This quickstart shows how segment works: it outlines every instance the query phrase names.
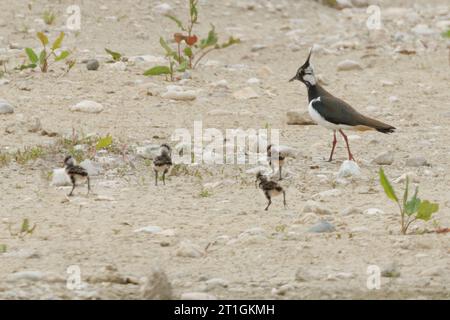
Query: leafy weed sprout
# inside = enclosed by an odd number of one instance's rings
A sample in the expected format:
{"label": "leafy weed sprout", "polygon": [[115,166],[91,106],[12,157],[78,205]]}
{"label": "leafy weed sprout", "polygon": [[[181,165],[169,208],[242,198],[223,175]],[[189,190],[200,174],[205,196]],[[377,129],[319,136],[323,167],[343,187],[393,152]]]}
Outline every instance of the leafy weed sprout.
{"label": "leafy weed sprout", "polygon": [[437,212],[439,209],[439,204],[418,198],[418,187],[416,187],[413,197],[409,198],[409,180],[407,177],[403,198],[399,200],[391,184],[387,178],[382,168],[380,168],[379,175],[381,184],[388,198],[397,203],[400,212],[401,220],[401,233],[405,235],[408,229],[412,223],[418,220],[429,221],[433,213]]}
{"label": "leafy weed sprout", "polygon": [[168,62],[168,66],[156,66],[144,72],[145,76],[169,75],[171,81],[174,81],[174,71],[183,72],[187,69],[195,69],[203,58],[212,51],[223,49],[240,42],[240,40],[231,37],[225,42],[220,44],[214,25],[211,25],[211,28],[206,37],[199,40],[199,38],[194,31],[194,27],[198,22],[198,0],[189,0],[189,17],[187,23],[185,24],[175,16],[171,15],[167,15],[168,18],[175,22],[180,30],[173,35],[173,39],[176,44],[176,50],[171,48],[163,37],[160,37],[160,45],[165,51]]}
{"label": "leafy weed sprout", "polygon": [[11,228],[11,224],[8,226],[10,234],[13,236],[17,236],[18,237],[22,240],[24,240],[25,236],[30,235],[32,235],[34,231],[36,228],[36,224],[35,224],[31,227],[30,228],[30,223],[28,218],[24,218],[26,219],[23,219],[20,229],[16,232],[13,232]]}
{"label": "leafy weed sprout", "polygon": [[[49,40],[47,36],[42,32],[38,32],[37,36],[41,43],[43,47],[39,54],[39,55],[31,48],[26,48],[25,52],[29,60],[27,64],[25,63],[18,67],[19,70],[30,69],[34,69],[39,66],[40,70],[44,73],[48,72],[49,68],[53,63],[61,61],[66,59],[71,55],[70,51],[66,50],[59,52],[59,48],[60,49],[65,36],[64,32],[61,32],[58,37],[49,48]],[[75,64],[75,60],[68,60],[66,64],[67,64],[68,68],[67,73]],[[53,57],[53,61],[49,60]]]}
{"label": "leafy weed sprout", "polygon": [[43,12],[43,18],[44,22],[48,25],[52,25],[54,24],[56,19],[56,15],[53,11],[47,10]]}

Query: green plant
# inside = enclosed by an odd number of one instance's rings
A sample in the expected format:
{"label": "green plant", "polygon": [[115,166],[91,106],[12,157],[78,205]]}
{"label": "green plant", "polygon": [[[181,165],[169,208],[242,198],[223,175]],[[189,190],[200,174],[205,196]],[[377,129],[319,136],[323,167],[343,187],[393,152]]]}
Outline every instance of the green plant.
{"label": "green plant", "polygon": [[7,246],[4,244],[0,244],[0,253],[5,253],[7,250]]}
{"label": "green plant", "polygon": [[39,146],[35,146],[37,147],[26,148],[22,151],[18,150],[15,154],[15,158],[16,162],[20,164],[24,164],[32,160],[35,160],[41,157],[45,154],[45,152],[43,148]]}
{"label": "green plant", "polygon": [[[37,36],[43,46],[43,48],[39,54],[39,56],[32,48],[26,48],[25,52],[28,58],[28,64],[23,64],[18,68],[19,70],[28,69],[33,69],[39,66],[39,67],[43,73],[49,72],[48,71],[49,66],[53,63],[61,61],[69,57],[71,51],[64,50],[57,54],[57,52],[61,47],[65,35],[62,31],[49,49],[47,46],[49,45],[49,40],[47,36],[42,32],[38,32]],[[68,62],[69,70],[75,65],[74,60]],[[53,57],[53,61],[51,63],[50,58]]]}
{"label": "green plant", "polygon": [[102,149],[106,149],[110,147],[112,145],[113,141],[113,139],[111,135],[107,135],[106,137],[101,138],[97,141],[96,146],[95,145],[97,151]]}
{"label": "green plant", "polygon": [[204,190],[203,188],[199,194],[200,197],[204,198],[212,196],[212,194],[209,190],[204,188]]}
{"label": "green plant", "polygon": [[43,14],[43,18],[44,22],[48,25],[53,25],[56,19],[56,15],[53,11],[46,10]]}
{"label": "green plant", "polygon": [[156,66],[144,72],[145,76],[170,75],[171,82],[173,80],[175,71],[183,72],[187,69],[195,69],[201,60],[209,53],[215,50],[223,49],[240,42],[241,40],[231,37],[226,42],[219,44],[218,37],[213,24],[208,34],[208,35],[200,40],[194,31],[194,27],[198,22],[198,7],[197,9],[198,0],[189,0],[189,16],[187,24],[185,24],[175,16],[167,15],[168,18],[175,22],[181,31],[174,33],[173,38],[177,46],[175,50],[170,47],[165,40],[161,36],[160,41],[161,47],[165,50],[168,61],[168,66]]}
{"label": "green plant", "polygon": [[380,168],[379,175],[381,184],[388,198],[397,203],[401,217],[401,230],[402,234],[406,234],[409,227],[412,223],[418,220],[427,221],[431,219],[432,214],[439,210],[439,204],[418,198],[418,187],[416,187],[413,197],[409,198],[409,180],[407,177],[403,198],[399,200],[391,184],[385,174],[382,168]]}
{"label": "green plant", "polygon": [[0,152],[0,167],[5,166],[9,164],[11,160],[11,158],[9,154]]}
{"label": "green plant", "polygon": [[450,38],[450,29],[448,30],[447,31],[442,33],[442,36],[446,38]]}
{"label": "green plant", "polygon": [[113,62],[117,62],[122,60],[124,56],[120,53],[113,51],[109,49],[105,48],[105,50],[111,57],[113,61]]}
{"label": "green plant", "polygon": [[34,224],[31,228],[30,226],[29,219],[25,218],[26,219],[23,219],[20,229],[18,232],[13,232],[11,229],[11,224],[9,224],[9,231],[12,236],[16,236],[23,240],[26,235],[32,235],[36,227],[36,224]]}

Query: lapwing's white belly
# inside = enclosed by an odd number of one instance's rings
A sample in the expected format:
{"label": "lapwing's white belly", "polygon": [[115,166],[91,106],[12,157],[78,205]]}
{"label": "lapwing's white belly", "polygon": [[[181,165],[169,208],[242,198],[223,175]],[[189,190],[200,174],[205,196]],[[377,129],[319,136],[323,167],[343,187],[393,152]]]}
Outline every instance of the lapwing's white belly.
{"label": "lapwing's white belly", "polygon": [[335,124],[327,121],[315,110],[312,104],[317,101],[320,101],[320,97],[317,98],[312,100],[311,101],[308,106],[308,111],[313,121],[315,122],[319,125],[332,130],[338,130],[343,129],[351,130],[355,129],[351,126],[339,124]]}

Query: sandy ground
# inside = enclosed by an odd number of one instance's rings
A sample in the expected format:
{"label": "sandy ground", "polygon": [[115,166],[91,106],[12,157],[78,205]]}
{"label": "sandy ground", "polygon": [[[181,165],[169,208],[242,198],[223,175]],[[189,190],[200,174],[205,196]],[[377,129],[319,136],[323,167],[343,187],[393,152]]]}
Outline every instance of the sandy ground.
{"label": "sandy ground", "polygon": [[[76,188],[76,196],[67,201],[68,188],[51,187],[47,173],[62,165],[63,154],[51,154],[25,164],[13,162],[0,168],[0,244],[6,245],[6,253],[0,253],[0,299],[73,299],[142,298],[141,286],[155,267],[160,267],[172,285],[174,299],[187,292],[203,292],[220,299],[278,299],[389,298],[450,299],[450,235],[431,233],[401,236],[397,206],[388,200],[378,182],[378,166],[371,161],[384,150],[394,154],[394,163],[384,169],[392,180],[413,171],[422,197],[440,203],[440,210],[429,223],[418,223],[412,232],[450,226],[450,150],[448,146],[450,118],[449,66],[447,42],[439,33],[440,21],[450,21],[448,1],[388,1],[380,2],[384,30],[370,32],[365,24],[368,15],[363,7],[339,11],[312,1],[255,1],[254,7],[245,1],[201,1],[199,32],[204,34],[213,22],[222,40],[232,35],[242,38],[242,44],[211,54],[182,86],[196,90],[198,98],[191,102],[166,100],[159,95],[170,83],[161,78],[146,78],[141,74],[153,63],[128,63],[125,72],[106,64],[105,46],[129,57],[144,55],[163,56],[158,40],[160,35],[169,38],[176,25],[152,10],[157,1],[75,1],[82,9],[82,31],[68,32],[65,46],[75,51],[77,61],[96,57],[101,63],[99,71],[86,71],[86,64],[79,63],[66,76],[57,64],[50,73],[11,70],[23,59],[23,51],[8,48],[38,47],[35,31],[46,30],[53,39],[65,25],[64,11],[73,1],[34,1],[30,11],[26,0],[0,3],[0,57],[9,57],[8,71],[3,78],[11,81],[0,86],[0,97],[15,107],[14,114],[0,116],[0,149],[4,152],[53,143],[72,132],[112,136],[128,146],[127,163],[120,156],[100,154],[94,161],[110,156],[118,161],[104,166],[101,174],[92,178],[94,193],[87,198],[85,187]],[[263,210],[266,203],[263,193],[254,187],[254,176],[244,172],[254,166],[191,166],[186,174],[170,175],[166,186],[154,187],[153,174],[144,161],[134,155],[135,146],[168,142],[176,127],[192,130],[194,120],[202,120],[204,128],[275,128],[281,130],[281,143],[300,150],[298,158],[289,160],[283,185],[287,190],[287,209],[277,197],[268,213]],[[361,176],[337,181],[335,176],[346,156],[343,140],[339,140],[335,161],[326,162],[331,146],[332,132],[317,126],[287,125],[286,113],[291,110],[307,111],[306,89],[300,82],[288,83],[314,43],[318,46],[311,62],[326,83],[325,88],[364,113],[396,126],[396,134],[350,133],[352,150],[361,168]],[[379,291],[366,288],[369,264],[384,270],[394,263],[400,277],[382,277]],[[68,108],[85,99],[101,103],[106,110],[99,114],[72,113]],[[77,290],[66,289],[67,267],[79,266],[83,285]],[[10,233],[8,225],[17,230],[24,217],[37,225],[35,231],[22,240]],[[44,129],[59,135],[52,138],[28,131],[32,117],[38,117]],[[331,233],[309,233],[309,228],[323,218],[337,228]],[[303,208],[310,199],[329,209],[331,214],[305,213]],[[363,69],[337,72],[338,62],[348,59],[358,61]],[[259,97],[240,101],[232,95],[244,87],[251,87]],[[44,26],[41,20],[43,11],[50,8],[58,14],[54,26]],[[406,167],[407,157],[424,156],[431,166]],[[167,1],[179,17],[184,15],[184,1]],[[425,24],[436,32],[423,36],[411,30],[419,24]],[[134,230],[155,225],[166,231],[155,235]],[[226,79],[229,89],[218,89],[210,84]],[[396,49],[415,50],[414,55],[399,54]],[[372,215],[363,212],[373,207],[384,212]],[[246,84],[248,78],[260,78],[260,84]],[[341,214],[347,208],[355,209],[349,215]],[[203,189],[210,190],[205,198],[200,195]],[[263,45],[262,50],[251,49],[256,45]]]}

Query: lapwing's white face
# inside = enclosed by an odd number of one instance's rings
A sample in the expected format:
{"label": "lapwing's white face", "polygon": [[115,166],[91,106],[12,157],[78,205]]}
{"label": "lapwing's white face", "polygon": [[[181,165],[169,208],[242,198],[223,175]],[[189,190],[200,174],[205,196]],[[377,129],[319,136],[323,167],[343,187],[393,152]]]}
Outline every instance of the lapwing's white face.
{"label": "lapwing's white face", "polygon": [[316,79],[314,74],[313,67],[309,64],[307,67],[302,69],[301,78],[305,84],[310,85],[315,85],[316,83]]}
{"label": "lapwing's white face", "polygon": [[65,158],[64,163],[67,166],[71,166],[75,165],[75,161],[73,157],[69,156]]}

